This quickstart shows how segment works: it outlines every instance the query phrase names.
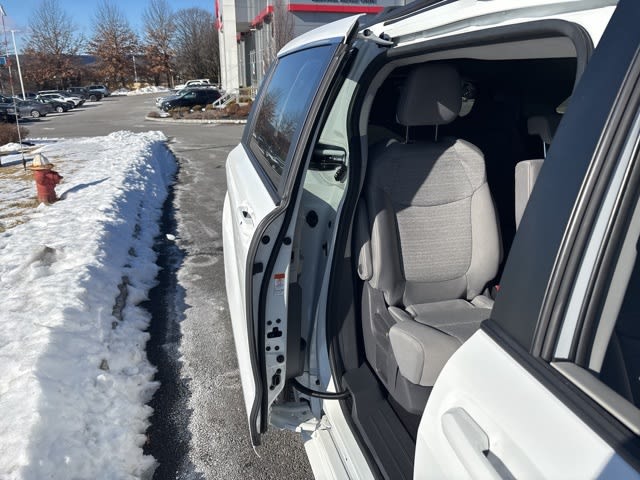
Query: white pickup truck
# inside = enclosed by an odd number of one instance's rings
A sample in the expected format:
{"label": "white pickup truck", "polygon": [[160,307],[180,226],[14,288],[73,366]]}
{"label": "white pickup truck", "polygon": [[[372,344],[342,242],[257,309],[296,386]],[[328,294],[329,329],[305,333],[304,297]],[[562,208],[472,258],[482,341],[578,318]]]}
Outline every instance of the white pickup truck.
{"label": "white pickup truck", "polygon": [[193,86],[206,85],[210,85],[211,83],[209,79],[191,79],[193,80],[189,80],[183,84],[177,85],[175,86],[175,90],[179,90],[188,87]]}

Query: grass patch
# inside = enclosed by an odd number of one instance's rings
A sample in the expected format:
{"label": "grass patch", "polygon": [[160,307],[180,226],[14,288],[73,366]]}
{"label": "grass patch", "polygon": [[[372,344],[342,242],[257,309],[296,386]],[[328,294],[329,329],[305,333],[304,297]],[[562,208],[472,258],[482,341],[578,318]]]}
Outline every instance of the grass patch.
{"label": "grass patch", "polygon": [[33,181],[33,173],[29,170],[24,170],[24,169],[21,163],[19,164],[5,165],[0,168],[0,178],[4,178],[14,180],[29,181]]}
{"label": "grass patch", "polygon": [[40,204],[35,197],[33,198],[18,201],[8,202],[7,204],[0,213],[0,234],[11,228],[27,222],[30,218],[26,215],[26,211],[35,209]]}
{"label": "grass patch", "polygon": [[32,172],[28,170],[24,170],[20,162],[0,167],[0,181],[2,185],[3,200],[0,212],[0,233],[28,221],[31,213],[39,204],[35,195],[35,185]]}

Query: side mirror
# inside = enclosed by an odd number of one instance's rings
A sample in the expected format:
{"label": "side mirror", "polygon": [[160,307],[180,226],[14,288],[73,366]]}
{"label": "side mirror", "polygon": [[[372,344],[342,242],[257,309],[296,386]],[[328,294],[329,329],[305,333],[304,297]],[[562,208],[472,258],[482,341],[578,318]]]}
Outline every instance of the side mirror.
{"label": "side mirror", "polygon": [[336,181],[343,181],[347,171],[346,160],[346,151],[341,147],[329,145],[317,145],[314,149],[309,167],[310,170],[323,171],[337,170],[334,176]]}

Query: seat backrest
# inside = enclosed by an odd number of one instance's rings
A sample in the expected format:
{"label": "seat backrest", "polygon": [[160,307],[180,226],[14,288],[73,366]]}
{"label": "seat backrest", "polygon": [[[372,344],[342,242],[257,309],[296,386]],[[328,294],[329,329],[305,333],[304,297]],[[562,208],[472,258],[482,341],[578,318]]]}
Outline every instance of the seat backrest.
{"label": "seat backrest", "polygon": [[[380,150],[371,160],[364,191],[370,238],[370,273],[361,277],[369,280],[372,287],[382,291],[388,305],[411,305],[458,298],[471,299],[480,294],[488,282],[496,275],[500,258],[500,242],[497,219],[487,182],[483,155],[474,145],[462,140],[447,138],[437,141],[406,143],[395,142]],[[407,127],[422,125],[437,125],[447,123],[456,118],[461,104],[461,82],[456,70],[450,66],[424,64],[411,71],[399,102],[397,115],[398,121]]]}
{"label": "seat backrest", "polygon": [[[523,214],[534,186],[544,162],[544,159],[534,159],[519,162],[516,166],[515,173],[515,214],[516,228],[518,228]],[[547,145],[550,145],[561,118],[560,114],[551,114],[530,117],[527,123],[529,135],[536,135],[540,137],[542,142],[545,158]]]}
{"label": "seat backrest", "polygon": [[522,161],[517,164],[515,170],[515,215],[516,229],[518,228],[523,214],[540,171],[544,162],[544,159],[535,159]]}

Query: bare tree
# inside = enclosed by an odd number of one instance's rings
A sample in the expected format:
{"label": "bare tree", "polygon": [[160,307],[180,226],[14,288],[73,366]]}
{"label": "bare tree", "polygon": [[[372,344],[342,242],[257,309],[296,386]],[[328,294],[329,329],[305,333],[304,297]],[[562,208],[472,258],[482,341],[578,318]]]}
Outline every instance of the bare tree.
{"label": "bare tree", "polygon": [[[294,17],[287,7],[287,2],[284,0],[274,0],[273,5],[273,11],[271,14],[271,34],[266,57],[268,64],[275,59],[278,51],[294,38]],[[268,65],[265,65],[265,72],[268,68]]]}
{"label": "bare tree", "polygon": [[80,68],[76,56],[83,46],[84,42],[82,35],[76,34],[77,30],[68,14],[61,7],[58,0],[42,0],[38,7],[32,13],[29,23],[29,30],[24,51],[26,61],[24,78],[27,83],[43,87],[47,86],[66,87],[69,80],[77,76],[77,72]]}
{"label": "bare tree", "polygon": [[166,75],[166,81],[169,86],[173,86],[173,76],[175,52],[172,45],[175,36],[176,26],[173,19],[173,11],[166,0],[150,0],[148,5],[143,15],[145,36],[144,43],[144,51],[146,58],[146,63],[150,74],[157,79],[162,75]]}
{"label": "bare tree", "polygon": [[218,35],[215,29],[213,14],[201,8],[191,8],[178,11],[175,18],[176,30],[175,37],[176,65],[183,76],[191,78],[210,78],[215,84],[219,81],[218,77],[219,65]]}
{"label": "bare tree", "polygon": [[276,48],[276,53],[294,38],[294,19],[293,14],[287,9],[287,3],[283,0],[275,0],[273,12],[273,36]]}
{"label": "bare tree", "polygon": [[98,58],[97,72],[99,76],[111,85],[117,84],[125,86],[128,79],[132,79],[134,72],[134,55],[139,54],[139,45],[138,38],[131,28],[129,23],[123,13],[112,0],[101,0],[93,20],[94,35],[89,43],[89,52]]}

